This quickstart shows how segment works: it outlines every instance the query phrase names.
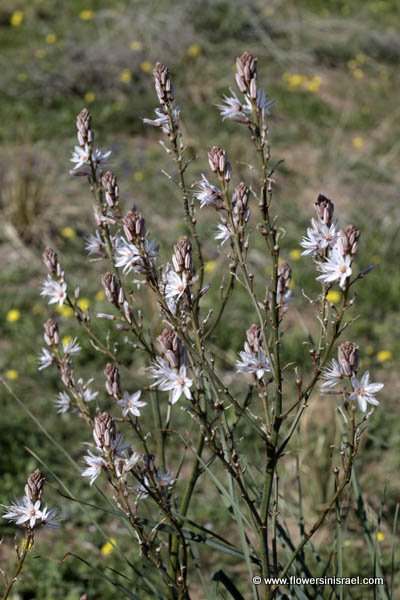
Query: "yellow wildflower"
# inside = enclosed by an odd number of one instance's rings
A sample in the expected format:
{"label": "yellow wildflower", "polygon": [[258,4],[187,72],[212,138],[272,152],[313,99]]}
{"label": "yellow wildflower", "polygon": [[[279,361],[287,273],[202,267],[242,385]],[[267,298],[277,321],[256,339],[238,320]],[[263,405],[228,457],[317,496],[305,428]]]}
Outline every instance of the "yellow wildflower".
{"label": "yellow wildflower", "polygon": [[327,295],[326,297],[327,301],[335,304],[341,301],[341,293],[335,290],[330,290]]}
{"label": "yellow wildflower", "polygon": [[9,310],[6,316],[6,321],[10,323],[13,323],[19,320],[21,316],[21,314],[20,310],[16,309],[12,309],[10,310]]}
{"label": "yellow wildflower", "polygon": [[376,534],[376,538],[378,542],[382,542],[385,538],[384,534],[380,531],[379,530]]}
{"label": "yellow wildflower", "polygon": [[83,9],[79,14],[80,19],[84,21],[89,21],[93,19],[93,11],[89,9]]}
{"label": "yellow wildflower", "polygon": [[46,35],[45,39],[46,43],[50,45],[50,44],[54,44],[57,40],[57,35],[53,33],[50,33]]}
{"label": "yellow wildflower", "polygon": [[352,140],[352,144],[354,148],[358,149],[362,149],[364,145],[364,141],[362,137],[360,136],[355,136]]}
{"label": "yellow wildflower", "polygon": [[96,293],[95,298],[97,301],[101,301],[104,300],[105,296],[105,294],[103,290],[100,290]]}
{"label": "yellow wildflower", "polygon": [[116,539],[112,537],[101,547],[101,553],[105,556],[109,555],[113,550],[116,543]]}
{"label": "yellow wildflower", "polygon": [[24,18],[24,12],[21,10],[15,10],[12,14],[10,18],[10,22],[11,26],[15,27],[19,27],[21,24]]}
{"label": "yellow wildflower", "polygon": [[6,371],[6,377],[11,381],[18,379],[19,375],[18,371],[14,369],[11,369]]}
{"label": "yellow wildflower", "polygon": [[77,304],[81,310],[86,311],[87,311],[90,305],[90,302],[88,298],[80,298],[77,303]]}
{"label": "yellow wildflower", "polygon": [[84,98],[86,102],[90,103],[94,101],[96,97],[94,92],[90,91],[89,91],[85,93]]}
{"label": "yellow wildflower", "polygon": [[356,68],[355,70],[354,68],[353,74],[354,78],[360,80],[363,78],[364,78],[364,71],[360,68]]}
{"label": "yellow wildflower", "polygon": [[60,231],[61,236],[67,239],[71,239],[75,237],[76,236],[76,232],[72,227],[68,226],[61,228]]}
{"label": "yellow wildflower", "polygon": [[143,46],[142,42],[141,42],[138,40],[132,40],[129,46],[131,50],[137,52],[141,50],[142,50]]}
{"label": "yellow wildflower", "polygon": [[201,53],[201,46],[198,44],[193,44],[189,46],[187,50],[187,55],[191,58],[197,58]]}
{"label": "yellow wildflower", "polygon": [[138,170],[133,173],[133,177],[134,181],[139,183],[143,181],[144,179],[144,173],[140,170]]}
{"label": "yellow wildflower", "polygon": [[132,78],[132,74],[130,70],[128,69],[123,69],[120,74],[119,78],[121,82],[126,83],[127,83],[131,82]]}
{"label": "yellow wildflower", "polygon": [[211,261],[207,261],[204,266],[204,270],[205,274],[211,274],[216,270],[217,262],[214,260],[209,260]]}
{"label": "yellow wildflower", "polygon": [[290,257],[292,261],[296,261],[300,260],[301,256],[301,250],[296,248],[297,249],[292,249],[289,254]]}
{"label": "yellow wildflower", "polygon": [[57,305],[56,310],[58,313],[66,318],[69,318],[73,316],[74,314],[74,312],[72,308],[66,305],[62,305],[64,306],[58,306]]}
{"label": "yellow wildflower", "polygon": [[393,356],[391,351],[387,350],[382,350],[377,353],[377,357],[376,357],[379,362],[385,362],[391,360]]}
{"label": "yellow wildflower", "polygon": [[149,61],[143,61],[140,65],[141,70],[145,73],[152,73],[153,69],[153,66],[151,62]]}
{"label": "yellow wildflower", "polygon": [[73,340],[72,336],[68,335],[66,335],[62,337],[62,341],[64,347],[66,345]]}
{"label": "yellow wildflower", "polygon": [[315,76],[306,82],[305,81],[305,86],[308,91],[316,93],[320,88],[322,81],[321,77],[317,76]]}

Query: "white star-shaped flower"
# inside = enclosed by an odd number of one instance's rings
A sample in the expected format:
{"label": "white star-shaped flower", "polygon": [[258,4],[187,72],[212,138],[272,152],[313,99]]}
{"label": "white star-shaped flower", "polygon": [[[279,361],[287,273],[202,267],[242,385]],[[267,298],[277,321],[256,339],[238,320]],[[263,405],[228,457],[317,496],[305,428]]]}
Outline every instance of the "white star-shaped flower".
{"label": "white star-shaped flower", "polygon": [[366,412],[367,408],[367,403],[375,406],[379,405],[379,401],[375,399],[375,394],[381,390],[385,385],[381,383],[369,383],[369,378],[370,376],[367,370],[360,380],[353,376],[351,380],[353,388],[353,392],[350,396],[350,399],[357,401],[362,412]]}

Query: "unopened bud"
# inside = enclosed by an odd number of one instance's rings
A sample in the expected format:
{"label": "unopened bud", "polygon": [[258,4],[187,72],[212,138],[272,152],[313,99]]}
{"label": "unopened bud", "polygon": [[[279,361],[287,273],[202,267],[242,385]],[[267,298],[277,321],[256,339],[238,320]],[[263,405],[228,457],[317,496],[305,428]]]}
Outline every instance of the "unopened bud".
{"label": "unopened bud", "polygon": [[164,65],[158,62],[157,62],[153,71],[156,92],[161,105],[165,105],[169,102],[173,101],[174,97],[173,89],[170,78],[168,68]]}
{"label": "unopened bud", "polygon": [[339,241],[343,256],[349,255],[354,256],[357,254],[358,248],[358,243],[360,236],[360,231],[352,225],[349,225],[340,231],[340,236]]}
{"label": "unopened bud", "polygon": [[177,243],[174,247],[174,253],[172,257],[172,260],[175,271],[179,274],[183,272],[189,275],[193,274],[192,246],[190,241],[186,236],[182,240]]}
{"label": "unopened bud", "polygon": [[252,99],[256,99],[257,95],[256,81],[257,59],[248,52],[246,50],[241,56],[236,59],[236,81],[239,88],[242,93],[248,93]]}
{"label": "unopened bud", "polygon": [[186,356],[186,352],[176,332],[171,329],[165,328],[157,338],[159,344],[163,355],[168,362],[171,368],[179,369],[181,365],[185,364]]}
{"label": "unopened bud", "polygon": [[62,274],[61,268],[56,252],[51,248],[49,247],[44,250],[43,255],[42,254],[43,261],[49,273],[55,277],[60,278]]}
{"label": "unopened bud", "polygon": [[83,147],[87,144],[91,144],[94,140],[94,134],[91,128],[91,117],[89,111],[85,108],[76,116],[76,122],[78,142],[81,147]]}
{"label": "unopened bud", "polygon": [[36,469],[28,478],[25,487],[25,494],[29,499],[33,503],[41,499],[42,496],[45,479],[43,475],[39,469]]}
{"label": "unopened bud", "polygon": [[114,306],[119,307],[120,305],[120,296],[121,288],[119,283],[114,273],[108,271],[101,279],[103,287],[105,291],[106,296],[109,302],[113,304]]}
{"label": "unopened bud", "polygon": [[106,448],[110,448],[115,438],[116,433],[114,419],[106,412],[104,412],[95,418],[95,423],[93,431],[93,437],[96,444],[98,448],[102,449]]}
{"label": "unopened bud", "polygon": [[334,203],[329,199],[323,195],[320,194],[317,199],[314,205],[318,217],[328,226],[330,226],[333,218],[334,210]]}
{"label": "unopened bud", "polygon": [[349,341],[341,343],[338,349],[338,360],[343,371],[346,376],[352,376],[358,373],[359,367],[359,349],[357,345]]}
{"label": "unopened bud", "polygon": [[117,399],[121,397],[120,376],[119,371],[117,367],[111,363],[107,363],[105,368],[104,373],[106,377],[106,382],[105,386],[107,393]]}
{"label": "unopened bud", "polygon": [[213,146],[208,153],[208,161],[212,172],[217,173],[225,178],[226,181],[230,181],[232,169],[230,164],[227,158],[226,151],[218,146]]}
{"label": "unopened bud", "polygon": [[262,343],[263,337],[260,327],[254,324],[246,331],[246,336],[247,340],[244,345],[246,353],[253,354],[257,354],[262,347]]}
{"label": "unopened bud", "polygon": [[59,343],[59,331],[57,322],[53,319],[48,319],[44,324],[44,339],[45,343],[49,346],[57,346]]}
{"label": "unopened bud", "polygon": [[101,184],[105,191],[105,198],[107,203],[110,208],[113,208],[118,203],[119,195],[119,189],[115,175],[111,171],[107,171],[101,178]]}
{"label": "unopened bud", "polygon": [[146,238],[146,234],[145,221],[141,214],[131,209],[123,218],[123,226],[125,235],[128,241],[138,245]]}

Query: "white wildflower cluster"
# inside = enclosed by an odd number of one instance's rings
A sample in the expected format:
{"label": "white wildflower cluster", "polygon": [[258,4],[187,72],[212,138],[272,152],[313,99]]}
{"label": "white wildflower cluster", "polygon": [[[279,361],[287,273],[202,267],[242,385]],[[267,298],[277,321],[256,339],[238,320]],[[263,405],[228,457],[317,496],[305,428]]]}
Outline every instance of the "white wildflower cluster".
{"label": "white wildflower cluster", "polygon": [[[167,108],[164,105],[160,108],[155,109],[155,111],[157,118],[153,120],[152,119],[144,118],[143,121],[145,124],[160,128],[164,134],[168,135],[171,133],[170,128],[170,119]],[[171,116],[173,127],[177,128],[179,125],[180,110],[178,106],[171,109]]]}
{"label": "white wildflower cluster", "polygon": [[358,243],[360,231],[351,225],[339,230],[337,221],[333,222],[334,205],[332,201],[320,194],[315,204],[317,219],[311,219],[311,227],[307,231],[307,236],[303,238],[301,245],[304,249],[301,255],[312,255],[318,271],[322,274],[316,278],[328,286],[338,281],[340,289],[345,289],[348,285],[352,271],[352,263],[358,249]]}
{"label": "white wildflower cluster", "polygon": [[[141,274],[146,268],[145,260],[150,261],[153,261],[158,255],[159,245],[154,239],[148,243],[145,239],[141,249],[133,243],[129,242],[121,236],[117,240],[115,248],[115,262],[116,266],[123,269],[123,273],[127,274],[133,271]],[[147,256],[144,260],[143,256],[143,252]]]}
{"label": "white wildflower cluster", "polygon": [[49,509],[46,505],[42,506],[42,497],[45,480],[39,469],[36,469],[28,478],[25,487],[25,493],[22,500],[17,499],[10,505],[2,505],[6,512],[3,514],[3,518],[18,525],[21,525],[32,530],[40,526],[57,527],[58,523],[56,518],[58,514],[58,509]]}
{"label": "white wildflower cluster", "polygon": [[191,399],[191,394],[190,389],[194,381],[188,377],[186,365],[181,365],[178,369],[171,367],[167,360],[160,357],[157,357],[151,368],[149,370],[150,376],[156,380],[153,386],[162,391],[170,391],[169,401],[173,406],[180,398],[182,394],[188,399]]}
{"label": "white wildflower cluster", "polygon": [[83,147],[75,146],[70,161],[75,165],[70,172],[71,175],[78,176],[92,176],[92,165],[95,172],[98,167],[106,164],[112,153],[111,150],[104,151],[98,148],[93,147],[86,143]]}
{"label": "white wildflower cluster", "polygon": [[262,346],[263,338],[260,328],[254,324],[246,331],[246,341],[244,344],[244,351],[239,352],[240,360],[236,361],[237,371],[251,374],[255,376],[257,380],[261,380],[264,376],[265,373],[270,373],[271,369],[269,361]]}
{"label": "white wildflower cluster", "polygon": [[[357,376],[359,369],[359,351],[358,346],[352,342],[347,341],[340,344],[338,351],[338,360],[334,359],[329,364],[322,372],[321,376],[324,381],[321,387],[321,393],[338,393],[343,394],[348,398],[357,402],[361,411],[366,412],[368,403],[374,406],[379,405],[379,401],[375,398],[375,394],[381,390],[385,385],[381,383],[370,383],[370,375],[367,370],[359,380]],[[350,392],[346,390],[348,382],[352,388]],[[339,384],[342,387],[338,388]]]}

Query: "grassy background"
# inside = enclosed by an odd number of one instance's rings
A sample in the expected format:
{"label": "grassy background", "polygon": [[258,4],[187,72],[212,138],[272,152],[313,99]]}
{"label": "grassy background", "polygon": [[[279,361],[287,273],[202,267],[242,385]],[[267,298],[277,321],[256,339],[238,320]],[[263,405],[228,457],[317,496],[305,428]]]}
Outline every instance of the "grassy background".
{"label": "grassy background", "polygon": [[[319,192],[333,199],[342,223],[352,222],[363,231],[359,265],[374,263],[378,266],[358,288],[356,313],[362,317],[354,323],[351,337],[360,344],[363,369],[371,368],[375,380],[385,382],[381,407],[372,418],[358,467],[365,494],[368,518],[373,532],[384,493],[385,499],[379,538],[387,563],[390,559],[391,529],[400,487],[397,477],[399,433],[398,376],[395,367],[399,349],[399,186],[400,109],[398,105],[400,45],[398,1],[340,0],[257,1],[222,0],[160,1],[3,0],[0,7],[0,200],[1,269],[0,276],[1,373],[34,416],[76,460],[80,459],[87,434],[75,418],[56,416],[51,403],[59,387],[56,372],[37,373],[36,357],[42,334],[42,324],[51,312],[38,295],[44,273],[39,256],[47,243],[57,249],[72,284],[84,279],[80,295],[89,301],[93,313],[107,308],[100,291],[101,264],[82,261],[84,238],[92,231],[90,197],[84,183],[68,176],[70,152],[75,142],[74,116],[86,105],[91,110],[98,143],[113,150],[112,169],[117,173],[125,209],[135,202],[145,214],[149,228],[168,250],[182,231],[178,194],[160,170],[171,167],[158,143],[158,132],[142,126],[142,117],[150,117],[156,104],[151,69],[156,59],[168,63],[172,72],[189,154],[198,157],[189,174],[193,182],[206,167],[206,151],[213,143],[227,147],[235,172],[249,182],[252,153],[245,151],[241,127],[225,122],[222,128],[216,105],[232,83],[234,58],[246,48],[259,57],[260,79],[270,97],[278,99],[271,121],[273,159],[285,161],[276,178],[275,201],[286,233],[283,254],[292,264],[296,287],[287,334],[287,359],[304,361],[302,320],[306,327],[314,328],[300,289],[317,290],[310,260],[298,257],[299,239],[313,213],[312,203]],[[88,555],[99,568],[120,563],[117,551],[104,555],[104,537],[91,523],[89,515],[49,490],[49,499],[62,506],[64,522],[61,532],[42,536],[44,561],[31,560],[30,569],[19,588],[23,598],[73,599],[86,589],[96,598],[112,598],[114,591],[78,560],[60,561],[66,549]],[[0,426],[0,501],[8,503],[14,493],[20,495],[27,474],[37,464],[25,448],[31,448],[81,499],[91,499],[91,490],[65,466],[66,457],[53,446],[21,406],[2,386],[0,392],[3,415]],[[335,421],[333,401],[316,397],[303,425],[304,474],[317,507],[307,506],[310,514],[325,502],[329,447]],[[246,301],[239,295],[220,331],[218,340],[228,364],[242,344],[243,331],[229,325],[247,320]],[[359,524],[351,521],[345,550],[349,573],[370,575],[366,544]],[[101,391],[103,359],[94,352],[68,314],[59,315],[63,334],[78,335],[84,350],[78,362],[81,374],[98,373]],[[216,249],[209,232],[215,228],[215,215],[203,212],[198,226],[205,236],[212,299],[218,295],[218,265],[224,261]],[[12,528],[1,523],[7,541],[0,547],[0,558],[6,564],[12,555]],[[127,350],[125,381],[137,385],[137,373]],[[250,258],[262,273],[265,258],[257,247]],[[106,537],[115,534],[109,522],[98,515]],[[211,507],[202,522],[218,520]],[[362,591],[353,590],[353,598],[362,597]],[[104,336],[104,324],[95,325]]]}

